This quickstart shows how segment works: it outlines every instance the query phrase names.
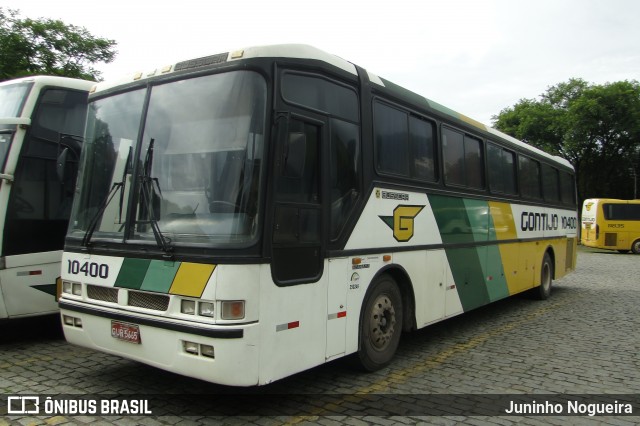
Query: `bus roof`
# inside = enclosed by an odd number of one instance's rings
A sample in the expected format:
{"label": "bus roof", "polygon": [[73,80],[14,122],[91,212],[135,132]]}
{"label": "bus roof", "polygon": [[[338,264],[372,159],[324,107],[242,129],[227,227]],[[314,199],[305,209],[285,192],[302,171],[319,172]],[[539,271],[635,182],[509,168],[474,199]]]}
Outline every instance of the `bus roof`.
{"label": "bus roof", "polygon": [[[199,58],[184,61],[147,72],[140,72],[96,85],[95,92],[99,92],[126,84],[160,75],[168,74],[187,69],[252,58],[277,58],[310,59],[325,62],[357,77],[356,65],[339,57],[309,45],[299,44],[274,45],[247,47],[215,55]],[[506,141],[522,149],[536,154],[573,169],[569,161],[561,157],[552,155],[548,153],[446,107],[427,98],[396,85],[389,81],[378,76],[370,71],[366,71],[371,82],[403,97],[410,97],[413,102],[419,102],[440,113],[472,126],[484,132]]]}
{"label": "bus roof", "polygon": [[592,198],[588,199],[584,199],[583,205],[589,203],[593,203],[597,204],[600,203],[623,204],[640,204],[640,199],[625,200],[621,199],[601,198]]}
{"label": "bus roof", "polygon": [[56,86],[87,91],[97,83],[93,81],[72,78],[55,76],[40,76],[32,76],[19,78],[0,82],[0,86],[22,83],[34,83],[39,86]]}

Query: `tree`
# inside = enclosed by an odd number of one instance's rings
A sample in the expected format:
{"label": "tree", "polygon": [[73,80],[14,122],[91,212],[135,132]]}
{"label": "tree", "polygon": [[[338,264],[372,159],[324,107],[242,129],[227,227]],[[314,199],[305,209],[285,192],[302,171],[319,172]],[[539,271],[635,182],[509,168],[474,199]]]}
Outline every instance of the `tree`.
{"label": "tree", "polygon": [[576,168],[579,200],[592,197],[635,198],[633,176],[640,173],[640,84],[636,81],[624,81],[592,86],[581,79],[573,79],[551,87],[538,100],[522,99],[516,105],[502,110],[498,115],[493,117],[494,127],[554,155],[558,155],[568,160]]}
{"label": "tree", "polygon": [[60,20],[20,18],[18,11],[0,8],[0,81],[31,75],[52,75],[95,80],[100,80],[101,73],[92,66],[98,62],[110,63],[117,53],[114,49],[117,43],[113,40],[95,37],[85,28],[66,24]]}

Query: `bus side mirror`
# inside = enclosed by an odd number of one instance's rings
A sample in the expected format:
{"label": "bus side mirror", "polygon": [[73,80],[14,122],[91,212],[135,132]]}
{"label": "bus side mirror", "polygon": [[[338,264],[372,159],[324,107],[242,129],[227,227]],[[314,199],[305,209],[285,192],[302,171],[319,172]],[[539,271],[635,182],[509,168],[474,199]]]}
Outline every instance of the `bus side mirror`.
{"label": "bus side mirror", "polygon": [[283,154],[283,164],[282,175],[286,177],[295,178],[303,178],[306,160],[306,134],[299,132],[293,132],[288,134],[288,139]]}
{"label": "bus side mirror", "polygon": [[57,159],[56,164],[56,171],[58,179],[60,183],[64,183],[65,165],[66,167],[67,158],[69,150],[69,148],[65,147],[60,154]]}

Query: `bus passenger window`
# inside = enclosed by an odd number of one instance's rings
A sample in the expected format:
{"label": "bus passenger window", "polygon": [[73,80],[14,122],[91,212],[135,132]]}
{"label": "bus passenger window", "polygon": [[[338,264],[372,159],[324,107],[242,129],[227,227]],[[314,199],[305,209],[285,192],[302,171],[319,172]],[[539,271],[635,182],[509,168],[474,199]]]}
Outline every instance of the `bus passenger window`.
{"label": "bus passenger window", "polygon": [[461,185],[465,185],[466,181],[465,177],[464,162],[464,154],[463,135],[447,128],[443,128],[442,135],[442,143],[444,167],[444,176],[446,184]]}
{"label": "bus passenger window", "polygon": [[569,173],[565,172],[560,172],[560,184],[561,190],[560,194],[563,203],[569,205],[574,206],[576,202],[575,197],[575,180],[573,175]]}
{"label": "bus passenger window", "polygon": [[544,196],[545,200],[550,201],[560,201],[559,187],[559,183],[558,170],[544,163],[542,166],[543,175],[542,173]]}
{"label": "bus passenger window", "polygon": [[444,177],[447,184],[463,186],[475,189],[483,189],[485,185],[484,182],[484,159],[482,153],[482,141],[473,137],[464,134],[448,128],[443,128],[442,133],[442,144],[444,164]]}
{"label": "bus passenger window", "polygon": [[515,166],[514,153],[504,149],[499,146],[492,143],[488,143],[487,148],[489,183],[490,190],[495,193],[516,194],[516,185],[515,174],[516,176]]}
{"label": "bus passenger window", "polygon": [[540,199],[542,198],[540,180],[540,164],[536,161],[524,156],[519,156],[519,171],[521,195],[527,198]]}
{"label": "bus passenger window", "polygon": [[379,103],[375,103],[374,107],[375,135],[377,166],[378,171],[385,173],[404,176],[409,176],[409,159],[408,136],[408,127],[407,114],[401,111]]}
{"label": "bus passenger window", "polygon": [[435,181],[437,177],[436,174],[434,144],[434,127],[432,123],[413,116],[409,118],[409,134],[411,154],[410,158],[411,176],[416,179],[427,181]]}
{"label": "bus passenger window", "polygon": [[465,158],[464,159],[466,175],[466,182],[468,187],[478,189],[484,188],[484,174],[483,167],[482,142],[478,139],[473,138],[466,135],[465,134],[464,141]]}

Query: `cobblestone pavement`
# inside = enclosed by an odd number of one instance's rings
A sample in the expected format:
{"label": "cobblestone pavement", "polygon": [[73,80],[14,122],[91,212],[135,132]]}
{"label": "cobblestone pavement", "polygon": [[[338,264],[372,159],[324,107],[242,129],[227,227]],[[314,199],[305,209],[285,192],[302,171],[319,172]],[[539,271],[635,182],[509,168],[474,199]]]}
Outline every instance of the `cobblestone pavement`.
{"label": "cobblestone pavement", "polygon": [[[0,424],[41,425],[88,424],[149,425],[253,424],[258,425],[296,424],[348,425],[427,424],[588,424],[623,425],[640,424],[640,417],[618,417],[461,416],[470,394],[600,394],[632,395],[636,404],[640,397],[640,316],[640,257],[580,248],[576,272],[554,283],[553,295],[548,301],[536,301],[517,296],[403,336],[394,364],[376,373],[364,373],[353,370],[345,361],[339,360],[264,387],[238,390],[183,377],[116,357],[69,345],[64,340],[56,317],[24,320],[0,324],[0,393],[6,399],[0,405]],[[99,396],[130,395],[134,398],[148,395],[163,398],[164,405],[154,405],[154,416],[7,416],[5,405],[7,396],[20,394],[65,394]],[[445,402],[453,409],[432,417],[426,407],[430,394],[460,395],[462,401],[447,395]],[[222,409],[211,416],[202,401],[210,399]],[[298,401],[305,406],[304,410],[296,410]],[[406,415],[388,416],[390,406],[392,412]]]}

